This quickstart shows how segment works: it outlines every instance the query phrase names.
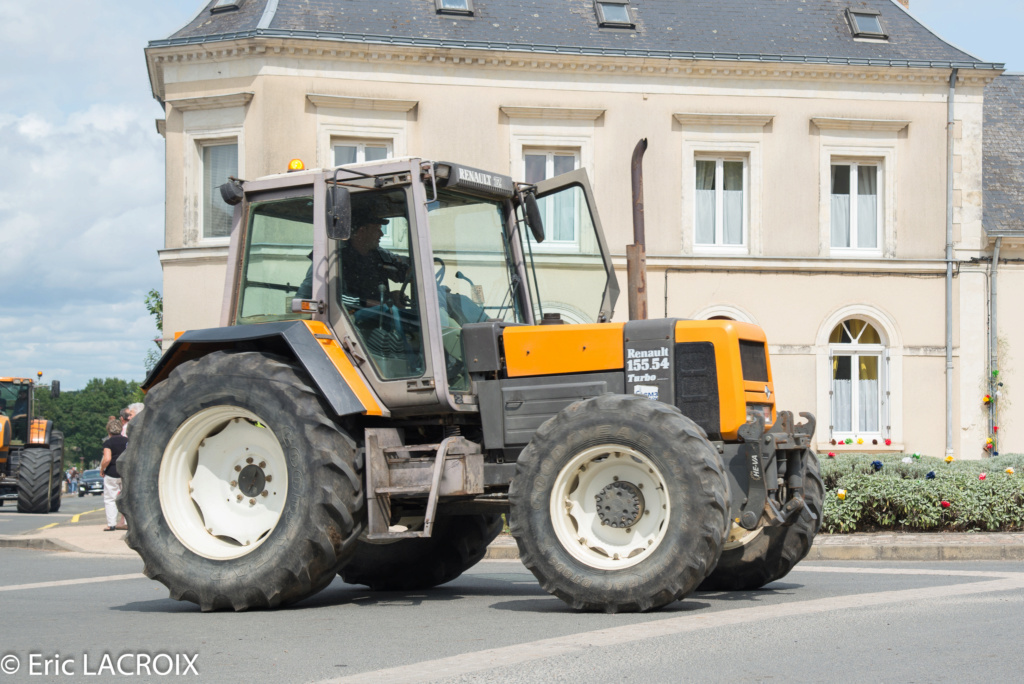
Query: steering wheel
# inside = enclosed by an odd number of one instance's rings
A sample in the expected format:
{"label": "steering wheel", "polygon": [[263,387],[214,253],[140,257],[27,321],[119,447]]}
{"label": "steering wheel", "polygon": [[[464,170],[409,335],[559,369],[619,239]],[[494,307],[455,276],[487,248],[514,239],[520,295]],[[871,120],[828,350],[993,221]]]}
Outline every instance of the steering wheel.
{"label": "steering wheel", "polygon": [[435,277],[438,285],[441,285],[442,281],[443,281],[446,269],[445,263],[440,257],[433,257],[433,262],[440,265],[440,269],[436,272]]}

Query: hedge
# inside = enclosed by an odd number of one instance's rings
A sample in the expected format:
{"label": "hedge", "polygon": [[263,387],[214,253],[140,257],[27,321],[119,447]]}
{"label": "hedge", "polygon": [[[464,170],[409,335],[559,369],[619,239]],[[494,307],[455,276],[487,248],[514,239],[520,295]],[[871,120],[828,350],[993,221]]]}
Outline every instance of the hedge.
{"label": "hedge", "polygon": [[[825,493],[822,531],[833,533],[868,531],[1024,531],[1024,454],[1006,455],[979,460],[957,460],[947,463],[944,459],[924,456],[840,454],[831,459],[827,452],[819,454]],[[844,490],[844,498],[839,498],[840,490]]]}

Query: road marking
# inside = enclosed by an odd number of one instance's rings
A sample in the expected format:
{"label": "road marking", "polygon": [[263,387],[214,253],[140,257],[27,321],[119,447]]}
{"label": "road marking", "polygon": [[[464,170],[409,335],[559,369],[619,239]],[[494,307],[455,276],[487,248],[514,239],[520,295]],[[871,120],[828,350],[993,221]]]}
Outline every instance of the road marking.
{"label": "road marking", "polygon": [[130,574],[114,575],[89,578],[74,579],[7,586],[0,586],[0,592],[25,590],[96,583],[132,579],[145,579],[145,575],[141,573],[132,573]]}
{"label": "road marking", "polygon": [[19,511],[13,509],[11,510],[0,510],[0,516],[15,518],[23,518],[46,517],[50,518],[59,517],[67,517],[72,514],[66,513],[63,514],[59,513],[48,513],[32,514],[17,512]]}
{"label": "road marking", "polygon": [[51,528],[56,526],[60,524],[61,523],[55,522],[41,527],[34,531],[39,531]]}
{"label": "road marking", "polygon": [[85,515],[98,512],[105,510],[106,509],[100,508],[101,509],[96,509],[76,514],[71,518],[70,523],[78,523],[82,515]]}
{"label": "road marking", "polygon": [[468,675],[472,673],[580,652],[589,648],[616,648],[626,643],[765,620],[790,618],[817,613],[830,612],[912,601],[926,601],[984,593],[1024,589],[1024,573],[951,572],[907,569],[887,570],[868,568],[825,568],[813,566],[800,568],[804,571],[827,572],[877,572],[881,574],[926,574],[983,576],[999,578],[976,583],[870,593],[790,602],[774,605],[755,605],[749,607],[675,617],[638,624],[632,624],[469,653],[323,681],[318,684],[359,684],[372,682],[415,683]]}

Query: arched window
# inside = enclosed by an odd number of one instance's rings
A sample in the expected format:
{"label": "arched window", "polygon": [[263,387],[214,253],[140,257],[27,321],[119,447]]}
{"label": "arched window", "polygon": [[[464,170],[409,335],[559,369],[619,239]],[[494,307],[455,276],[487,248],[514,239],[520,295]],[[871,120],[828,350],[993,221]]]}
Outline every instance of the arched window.
{"label": "arched window", "polygon": [[849,318],[832,330],[829,340],[829,348],[831,372],[831,401],[832,413],[831,430],[834,439],[856,438],[876,439],[888,436],[886,369],[887,356],[885,343],[875,328],[864,320]]}

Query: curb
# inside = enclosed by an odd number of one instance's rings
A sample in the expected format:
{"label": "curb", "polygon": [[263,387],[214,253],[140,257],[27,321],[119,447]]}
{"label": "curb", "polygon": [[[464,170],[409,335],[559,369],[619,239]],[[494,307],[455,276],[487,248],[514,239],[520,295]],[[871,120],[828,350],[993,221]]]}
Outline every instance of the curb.
{"label": "curb", "polygon": [[17,548],[41,550],[66,552],[89,553],[95,553],[80,548],[57,539],[41,537],[28,537],[6,536],[0,538],[0,548]]}

